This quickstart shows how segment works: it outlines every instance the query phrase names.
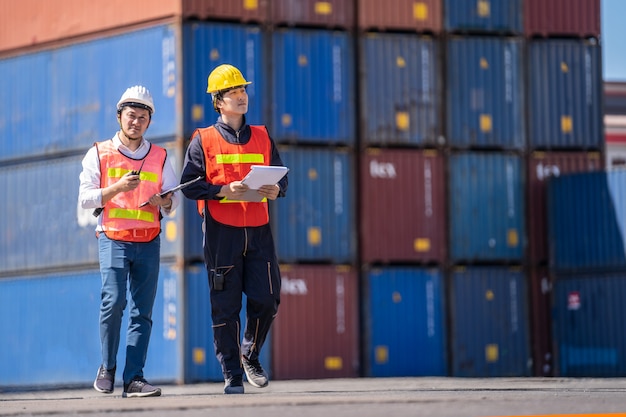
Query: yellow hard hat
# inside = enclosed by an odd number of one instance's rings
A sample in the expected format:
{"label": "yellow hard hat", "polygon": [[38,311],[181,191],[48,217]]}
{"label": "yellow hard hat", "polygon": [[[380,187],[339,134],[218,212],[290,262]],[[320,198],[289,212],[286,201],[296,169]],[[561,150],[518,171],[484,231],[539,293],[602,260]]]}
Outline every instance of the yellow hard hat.
{"label": "yellow hard hat", "polygon": [[214,69],[210,74],[208,78],[208,82],[207,93],[213,94],[223,90],[246,85],[251,84],[251,82],[247,82],[240,70],[233,66],[228,64],[222,64]]}

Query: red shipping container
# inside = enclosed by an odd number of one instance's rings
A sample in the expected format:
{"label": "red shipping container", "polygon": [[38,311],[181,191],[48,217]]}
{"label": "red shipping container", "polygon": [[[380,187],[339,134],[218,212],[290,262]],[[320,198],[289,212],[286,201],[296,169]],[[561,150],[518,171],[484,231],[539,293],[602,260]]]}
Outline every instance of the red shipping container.
{"label": "red shipping container", "polygon": [[277,380],[286,379],[351,378],[359,376],[359,322],[357,273],[352,267],[344,265],[306,265],[286,264],[281,266],[282,285],[279,311],[271,330],[272,358],[272,377]]}
{"label": "red shipping container", "polygon": [[603,169],[603,160],[598,152],[534,152],[529,156],[528,165],[528,203],[529,207],[528,214],[529,258],[531,264],[535,265],[547,263],[548,259],[547,234],[548,228],[546,216],[546,181],[551,177],[572,173]]}
{"label": "red shipping container", "polygon": [[599,37],[601,33],[601,11],[600,0],[524,0],[524,28],[526,36],[558,36]]}
{"label": "red shipping container", "polygon": [[359,192],[361,216],[360,233],[360,245],[361,261],[367,263],[409,262],[414,263],[443,263],[446,255],[445,222],[445,187],[443,155],[434,150],[369,148],[365,150],[361,157],[360,187]]}
{"label": "red shipping container", "polygon": [[529,272],[530,314],[530,326],[534,376],[554,376],[554,351],[552,341],[552,315],[551,317],[552,305],[551,301],[552,293],[552,280],[547,266],[542,266],[538,267],[532,267]]}
{"label": "red shipping container", "polygon": [[393,5],[388,2],[377,0],[357,0],[358,16],[358,24],[359,29],[366,30],[382,31],[387,30],[411,30],[419,32],[440,33],[442,26],[442,0],[424,0],[420,1],[412,0],[394,0]]}
{"label": "red shipping container", "polygon": [[272,0],[271,9],[271,20],[273,24],[279,25],[283,25],[321,26],[329,28],[336,28],[349,29],[353,27],[355,19],[354,14],[354,5],[353,1],[338,0]]}

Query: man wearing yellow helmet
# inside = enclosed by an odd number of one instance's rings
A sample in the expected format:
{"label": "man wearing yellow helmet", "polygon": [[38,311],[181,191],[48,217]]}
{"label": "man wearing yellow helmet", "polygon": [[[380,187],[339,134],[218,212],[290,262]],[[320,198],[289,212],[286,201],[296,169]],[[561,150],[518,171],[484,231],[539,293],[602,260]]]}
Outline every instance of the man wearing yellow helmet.
{"label": "man wearing yellow helmet", "polygon": [[[242,181],[254,165],[283,165],[278,151],[265,126],[251,126],[246,123],[245,115],[248,110],[248,97],[245,87],[250,84],[236,67],[226,64],[217,67],[209,74],[207,93],[211,93],[214,108],[220,115],[213,126],[197,129],[193,134],[186,153],[181,182],[186,182],[202,175],[207,181],[200,181],[182,190],[186,197],[197,201],[199,214],[204,217],[204,254],[209,280],[215,351],[223,371],[225,382],[224,394],[244,394],[243,373],[251,385],[261,388],[268,385],[268,375],[259,362],[259,355],[278,309],[281,281],[269,219],[268,201],[285,195],[288,183],[286,175],[278,183],[262,185],[251,199],[247,197],[248,187]],[[242,305],[242,293],[246,293],[246,324],[242,341],[240,343],[240,313]]]}

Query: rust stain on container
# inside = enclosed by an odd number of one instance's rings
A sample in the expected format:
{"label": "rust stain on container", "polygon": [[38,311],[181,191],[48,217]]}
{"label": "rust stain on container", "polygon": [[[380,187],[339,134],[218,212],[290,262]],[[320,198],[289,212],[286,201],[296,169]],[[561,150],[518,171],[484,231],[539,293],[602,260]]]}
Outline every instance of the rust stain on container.
{"label": "rust stain on container", "polygon": [[437,33],[441,31],[442,25],[442,0],[425,0],[421,1],[409,0],[395,0],[393,6],[386,2],[378,0],[357,0],[358,14],[358,19],[357,24],[360,29],[365,30],[414,30],[418,32],[424,32]]}
{"label": "rust stain on container", "polygon": [[560,35],[584,37],[592,36],[598,38],[601,32],[601,13],[600,0],[524,0],[524,28],[526,36],[556,36]]}

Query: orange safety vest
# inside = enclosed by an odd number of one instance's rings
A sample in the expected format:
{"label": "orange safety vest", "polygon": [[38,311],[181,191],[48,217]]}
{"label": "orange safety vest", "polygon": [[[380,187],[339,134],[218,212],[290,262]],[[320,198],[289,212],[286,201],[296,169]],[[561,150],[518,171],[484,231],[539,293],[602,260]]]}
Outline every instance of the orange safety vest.
{"label": "orange safety vest", "polygon": [[[228,184],[234,181],[241,181],[249,172],[252,165],[269,165],[271,157],[271,143],[267,132],[264,126],[251,126],[251,138],[247,144],[231,144],[224,139],[214,126],[198,129],[205,155],[206,177],[211,184]],[[250,202],[224,199],[219,200],[197,201],[198,212],[202,215],[206,203],[211,216],[217,221],[227,225],[241,227],[252,227],[264,225],[269,223],[268,205],[267,198],[260,202]]]}
{"label": "orange safety vest", "polygon": [[[167,153],[165,149],[150,143],[150,148],[144,160],[140,175],[140,184],[135,190],[120,193],[107,202],[102,213],[102,228],[107,237],[114,240],[137,242],[148,242],[154,239],[160,232],[160,207],[149,205],[139,208],[140,204],[155,194],[161,192],[162,184],[162,173]],[[95,143],[100,161],[101,189],[115,183],[128,172],[134,170],[139,170],[143,160],[135,160],[125,156],[114,147],[112,140]]]}

